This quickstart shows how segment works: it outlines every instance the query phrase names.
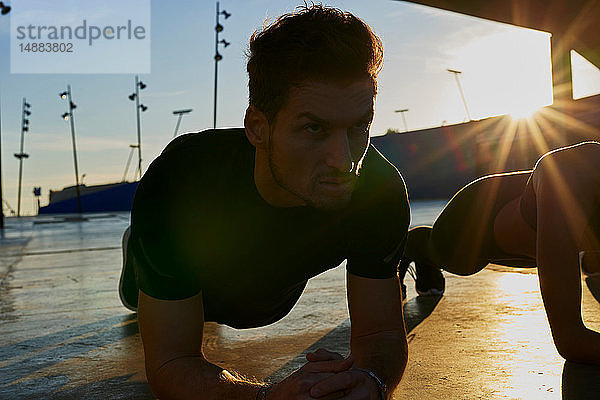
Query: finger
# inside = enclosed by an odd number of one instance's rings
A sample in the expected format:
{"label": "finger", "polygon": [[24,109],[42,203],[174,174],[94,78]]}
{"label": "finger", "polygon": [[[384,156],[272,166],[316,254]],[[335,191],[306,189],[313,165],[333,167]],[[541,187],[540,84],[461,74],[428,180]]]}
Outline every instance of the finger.
{"label": "finger", "polygon": [[[291,393],[296,393],[296,396],[301,395],[303,399],[308,398],[310,389],[315,384],[334,375],[333,373],[303,373],[302,371],[298,370],[279,383],[273,386],[272,392],[274,397],[281,398],[279,397],[289,398]],[[284,393],[287,394],[283,396],[279,393]],[[292,396],[295,400],[297,397]]]}
{"label": "finger", "polygon": [[310,390],[311,397],[318,398],[341,391],[345,392],[349,391],[356,386],[360,385],[364,380],[360,373],[351,370],[335,374],[332,376],[322,380],[313,385]]}
{"label": "finger", "polygon": [[307,360],[313,362],[317,361],[340,360],[345,359],[342,355],[338,353],[329,351],[325,349],[320,348],[314,352],[310,352],[306,354]]}
{"label": "finger", "polygon": [[318,398],[318,400],[328,400],[343,399],[341,398],[346,399],[346,392],[344,391],[340,391]]}
{"label": "finger", "polygon": [[348,358],[340,360],[332,360],[322,361],[308,362],[300,369],[304,372],[331,372],[335,373],[344,371],[349,370],[352,366],[354,361],[352,357],[348,357]]}
{"label": "finger", "polygon": [[300,378],[304,383],[307,392],[311,386],[313,386],[317,383],[326,379],[330,378],[335,375],[335,373],[327,372],[318,372],[316,373],[302,373]]}
{"label": "finger", "polygon": [[[367,388],[359,387],[355,387],[347,391],[346,391],[344,395],[341,399],[346,400],[359,400],[372,399],[374,394]],[[379,392],[376,392],[375,398],[380,398]],[[317,400],[323,400],[322,398]]]}

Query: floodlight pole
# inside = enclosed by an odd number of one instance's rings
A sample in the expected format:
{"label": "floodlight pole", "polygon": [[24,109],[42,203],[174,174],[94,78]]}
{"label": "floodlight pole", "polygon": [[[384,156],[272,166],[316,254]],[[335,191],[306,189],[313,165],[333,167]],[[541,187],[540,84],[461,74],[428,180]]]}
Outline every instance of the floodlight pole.
{"label": "floodlight pole", "polygon": [[457,83],[460,94],[466,111],[466,115],[468,119],[468,121],[472,121],[470,114],[464,94],[459,78],[459,75],[462,74],[462,71],[455,70],[451,69],[447,69],[447,71],[453,74]]}
{"label": "floodlight pole", "polygon": [[0,229],[4,229],[4,221],[3,202],[2,181],[2,172],[1,174],[2,169],[1,160],[2,160],[1,139],[2,122],[1,115],[1,104],[2,106],[1,91],[0,94]]}
{"label": "floodlight pole", "polygon": [[146,85],[140,81],[137,74],[135,77],[135,92],[128,96],[131,101],[135,101],[136,108],[137,136],[138,141],[137,145],[138,151],[138,164],[139,180],[142,176],[142,163],[141,140],[141,130],[140,107],[144,113],[148,108],[144,104],[140,104],[139,95],[139,90],[146,88]]}
{"label": "floodlight pole", "polygon": [[573,49],[573,36],[568,32],[553,32],[550,38],[551,52],[552,72],[553,108],[557,110],[557,119],[554,123],[566,133],[558,136],[550,135],[546,139],[552,147],[557,147],[564,146],[572,143],[573,137],[573,132],[569,122],[569,117],[572,113],[573,108],[569,106],[573,101],[573,74],[571,62],[571,49]]}
{"label": "floodlight pole", "polygon": [[140,180],[142,176],[142,164],[141,141],[141,126],[140,115],[139,92],[139,80],[137,74],[135,77],[135,93],[136,109],[137,131],[137,137],[138,141],[137,145],[138,151],[138,174]]}
{"label": "floodlight pole", "polygon": [[[2,127],[1,116],[1,94],[0,96],[0,229],[4,230],[4,220],[3,203],[2,180],[2,176],[1,155],[2,151],[1,150],[1,131]],[[12,8],[3,4],[2,14],[5,15],[9,13]]]}
{"label": "floodlight pole", "polygon": [[223,27],[220,23],[219,19],[221,14],[223,14],[226,20],[231,14],[224,10],[221,11],[219,7],[219,3],[217,0],[216,5],[216,14],[215,37],[215,53],[214,58],[215,62],[214,99],[213,124],[213,129],[216,129],[217,122],[217,104],[218,70],[218,63],[222,60],[223,56],[218,52],[219,44],[223,44],[226,48],[230,43],[225,40],[226,39],[219,40],[219,33],[223,31]]}
{"label": "floodlight pole", "polygon": [[175,115],[178,115],[178,118],[174,132],[173,137],[176,137],[177,135],[181,120],[183,116],[184,115],[189,113],[193,110],[191,109],[185,109],[183,110],[177,110],[173,111],[174,116]]}
{"label": "floodlight pole", "polygon": [[[24,125],[22,122],[21,127],[20,152],[17,154],[14,156],[19,159],[19,169],[18,192],[17,216],[20,217],[21,196],[22,184],[22,171],[23,159],[25,155],[24,151]],[[25,105],[27,99],[23,98],[22,113],[22,119],[25,119]]]}
{"label": "floodlight pole", "polygon": [[70,84],[67,87],[67,98],[69,110],[68,114],[69,116],[72,141],[73,152],[76,188],[77,199],[78,207],[78,213],[81,214],[82,213],[81,198],[79,181],[78,164],[76,148],[75,132],[74,121],[74,117],[73,110],[75,106],[72,100],[71,89]]}
{"label": "floodlight pole", "polygon": [[122,178],[122,182],[126,182],[126,178],[127,174],[134,151],[135,148],[137,148],[137,145],[133,144],[130,144],[129,147],[130,147],[130,151],[126,164],[125,170]]}
{"label": "floodlight pole", "polygon": [[401,114],[405,128],[405,132],[408,132],[408,128],[407,123],[405,116],[405,113],[409,111],[409,109],[402,109],[398,110],[395,110],[396,113],[401,113]]}
{"label": "floodlight pole", "polygon": [[26,98],[23,98],[22,109],[21,134],[20,148],[20,152],[13,155],[19,160],[19,170],[18,193],[17,217],[20,217],[20,212],[22,185],[22,174],[23,158],[27,158],[30,156],[24,152],[24,132],[29,130],[29,121],[27,117],[30,115],[29,108],[31,107],[29,103],[27,103]]}
{"label": "floodlight pole", "polygon": [[214,58],[215,62],[214,85],[214,96],[213,119],[213,129],[216,129],[217,107],[217,93],[218,71],[218,63],[220,60],[220,55],[218,52],[218,42],[219,34],[222,29],[221,25],[219,23],[219,2],[216,2],[216,14],[215,37],[215,54]]}

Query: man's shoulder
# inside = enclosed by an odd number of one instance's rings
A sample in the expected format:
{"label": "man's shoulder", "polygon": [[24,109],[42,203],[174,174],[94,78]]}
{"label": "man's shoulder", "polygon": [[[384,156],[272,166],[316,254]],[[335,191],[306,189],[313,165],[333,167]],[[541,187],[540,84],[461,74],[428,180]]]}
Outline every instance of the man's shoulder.
{"label": "man's shoulder", "polygon": [[217,174],[230,169],[234,169],[246,164],[253,155],[253,148],[245,136],[244,128],[231,128],[227,129],[208,130],[184,134],[174,139],[168,144],[157,158],[152,162],[145,175],[146,180],[168,173],[172,178],[181,177],[203,176],[207,177],[212,174]]}
{"label": "man's shoulder", "polygon": [[152,161],[141,181],[136,194],[136,200],[147,197],[156,198],[167,196],[174,199],[179,194],[186,196],[191,195],[195,190],[199,190],[214,182],[225,181],[229,178],[243,175],[240,171],[249,169],[253,159],[253,148],[245,136],[243,128],[209,130],[184,134],[171,141],[156,159]]}
{"label": "man's shoulder", "polygon": [[389,161],[371,144],[368,149],[364,159],[359,180],[360,184],[359,187],[361,191],[372,192],[378,192],[382,194],[392,194],[406,196],[406,186],[403,177],[395,166]]}
{"label": "man's shoulder", "polygon": [[347,268],[348,272],[361,277],[382,279],[395,276],[398,262],[404,248],[404,244],[410,220],[410,213],[406,188],[403,178],[395,166],[388,161],[374,146],[370,146],[364,159],[358,184],[350,205],[348,218],[346,222],[349,244],[349,251]]}
{"label": "man's shoulder", "polygon": [[226,151],[232,148],[244,146],[249,144],[246,137],[244,128],[228,128],[226,129],[209,129],[202,131],[194,132],[183,134],[172,140],[161,153],[161,156],[180,154],[186,152],[202,152],[213,153],[216,151]]}
{"label": "man's shoulder", "polygon": [[364,159],[357,185],[351,201],[349,210],[357,216],[359,221],[374,220],[386,223],[386,217],[400,216],[403,220],[409,218],[408,194],[405,183],[398,169],[383,156],[375,147],[371,145]]}

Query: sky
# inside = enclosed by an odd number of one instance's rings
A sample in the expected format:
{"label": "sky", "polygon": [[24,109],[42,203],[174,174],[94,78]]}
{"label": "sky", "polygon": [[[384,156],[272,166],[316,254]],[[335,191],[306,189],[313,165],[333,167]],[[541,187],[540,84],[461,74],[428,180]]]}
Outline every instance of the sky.
{"label": "sky", "polygon": [[[552,103],[549,34],[479,19],[394,0],[332,0],[325,3],[354,13],[366,21],[381,38],[384,45],[384,66],[379,77],[379,89],[371,135],[380,135],[389,130],[404,131],[406,126],[398,109],[409,109],[404,114],[408,130],[413,130],[463,122],[467,117],[455,76],[446,69],[460,70],[459,79],[471,118],[478,119],[509,113],[523,113]],[[42,187],[41,205],[47,204],[49,189],[57,190],[75,183],[70,127],[61,117],[68,105],[57,95],[71,85],[73,100],[77,105],[74,114],[79,171],[87,185],[121,181],[132,144],[137,142],[135,107],[128,97],[134,90],[134,73],[11,74],[10,51],[10,15],[0,16],[0,55],[1,169],[4,198],[13,209],[17,209],[18,161],[12,154],[19,152],[21,128],[21,104],[24,96],[31,105],[30,130],[25,136],[25,152],[31,156],[23,162],[22,214],[33,214],[35,209],[33,186]],[[140,99],[149,109],[141,115],[143,171],[172,138],[177,120],[171,111],[188,108],[194,109],[182,119],[179,132],[198,131],[212,127],[214,79],[214,48],[215,2],[208,0],[150,1],[150,72],[138,74],[147,87],[140,92]],[[283,12],[290,12],[302,2],[283,0],[222,0],[219,6],[232,14],[227,20],[221,19],[224,30],[220,36],[232,44],[219,50],[223,57],[218,67],[218,127],[242,126],[244,112],[247,105],[247,76],[245,70],[245,53],[250,34]],[[600,71],[576,54],[573,58],[575,98],[600,93]],[[134,179],[135,157],[126,179]],[[53,2],[58,9],[69,10],[60,6],[62,0]],[[91,2],[102,10],[105,2]],[[13,10],[20,0],[12,0]]]}

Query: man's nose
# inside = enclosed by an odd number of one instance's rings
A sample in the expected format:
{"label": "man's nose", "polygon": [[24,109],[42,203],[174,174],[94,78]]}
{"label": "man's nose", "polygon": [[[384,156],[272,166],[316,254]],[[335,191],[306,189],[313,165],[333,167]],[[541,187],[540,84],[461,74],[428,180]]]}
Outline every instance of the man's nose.
{"label": "man's nose", "polygon": [[346,132],[340,130],[331,135],[328,142],[327,153],[327,157],[326,161],[328,166],[339,172],[344,173],[352,172],[355,167],[348,136]]}

